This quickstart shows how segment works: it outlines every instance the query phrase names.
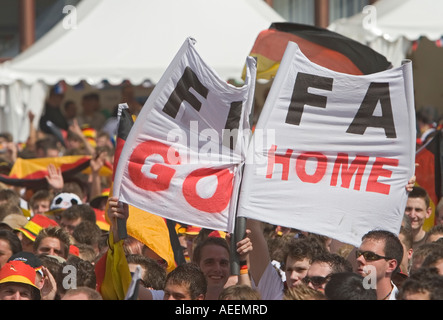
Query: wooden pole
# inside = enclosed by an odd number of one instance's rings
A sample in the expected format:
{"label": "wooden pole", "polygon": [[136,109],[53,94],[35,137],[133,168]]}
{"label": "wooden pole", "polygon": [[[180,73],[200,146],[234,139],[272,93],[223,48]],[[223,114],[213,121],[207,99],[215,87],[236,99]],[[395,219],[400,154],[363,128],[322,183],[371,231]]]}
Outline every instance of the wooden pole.
{"label": "wooden pole", "polygon": [[20,0],[19,12],[20,22],[20,50],[23,51],[30,47],[35,41],[35,0]]}

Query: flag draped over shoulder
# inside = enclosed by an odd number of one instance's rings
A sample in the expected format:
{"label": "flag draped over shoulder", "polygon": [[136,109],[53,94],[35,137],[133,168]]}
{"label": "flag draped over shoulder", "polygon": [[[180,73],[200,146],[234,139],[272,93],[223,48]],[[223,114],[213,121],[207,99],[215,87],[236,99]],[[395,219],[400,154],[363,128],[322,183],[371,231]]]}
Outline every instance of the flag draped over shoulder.
{"label": "flag draped over shoulder", "polygon": [[324,235],[355,246],[359,245],[364,234],[372,229],[381,228],[398,234],[407,201],[406,184],[414,174],[415,128],[415,113],[413,101],[412,68],[410,61],[399,67],[368,75],[351,75],[334,71],[313,63],[304,55],[296,43],[289,42],[254,132],[246,161],[239,201],[238,216]]}
{"label": "flag draped over shoulder", "polygon": [[442,142],[443,144],[442,135],[442,130],[438,130],[430,140],[416,151],[415,161],[418,165],[415,170],[416,176],[416,183],[427,191],[430,197],[433,211],[430,218],[426,219],[423,228],[428,231],[435,223],[435,209],[442,195],[442,185],[443,181],[442,172]]}
{"label": "flag draped over shoulder", "polygon": [[144,105],[131,130],[122,151],[114,179],[114,194],[118,194],[121,201],[145,211],[184,224],[232,232],[234,225],[237,198],[242,166],[246,155],[245,147],[249,138],[249,115],[251,111],[255,84],[255,62],[253,58],[247,57],[247,75],[244,87],[236,87],[220,79],[212,68],[206,65],[196,51],[193,39],[188,37]]}
{"label": "flag draped over shoulder", "polygon": [[0,175],[0,182],[10,185],[25,187],[30,188],[43,186],[47,184],[46,177],[48,174],[47,166],[52,164],[57,168],[61,169],[63,177],[66,181],[70,177],[88,168],[91,157],[89,156],[80,155],[78,156],[65,156],[61,157],[39,158],[26,159],[18,158],[14,164],[9,174],[10,175]]}
{"label": "flag draped over shoulder", "polygon": [[[326,29],[320,28],[314,26],[286,22],[274,23],[266,30],[260,32],[251,50],[250,55],[257,58],[257,79],[274,79],[287,45],[289,41],[296,42],[304,55],[312,62],[318,64],[334,71],[357,75],[370,74],[388,69],[391,65],[386,58],[367,46],[344,36]],[[242,75],[245,76],[245,70]]]}

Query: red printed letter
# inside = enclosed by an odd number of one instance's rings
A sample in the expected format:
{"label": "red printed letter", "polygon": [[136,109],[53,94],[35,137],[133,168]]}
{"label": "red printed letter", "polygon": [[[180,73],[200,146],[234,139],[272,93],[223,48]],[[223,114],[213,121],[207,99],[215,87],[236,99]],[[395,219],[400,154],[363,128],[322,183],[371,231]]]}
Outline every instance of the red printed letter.
{"label": "red printed letter", "polygon": [[276,157],[275,152],[278,146],[272,145],[268,152],[268,160],[267,173],[266,178],[271,179],[273,174],[275,163],[278,163],[282,165],[282,180],[288,180],[289,170],[290,157],[291,157],[293,150],[289,149],[287,151],[285,155],[284,156],[278,155]]}
{"label": "red printed letter", "polygon": [[[193,207],[199,210],[210,213],[218,213],[223,211],[227,206],[229,204],[232,193],[233,185],[233,174],[227,169],[217,169],[203,168],[195,170],[188,175],[183,183],[183,194],[187,202]],[[201,179],[212,175],[216,175],[218,181],[216,190],[210,198],[203,198],[198,195],[197,190],[197,184]]]}
{"label": "red printed letter", "polygon": [[[321,153],[317,152],[307,152],[302,154],[297,158],[296,165],[296,170],[297,174],[301,181],[305,182],[314,183],[318,183],[323,177],[326,171],[327,165],[327,157]],[[306,161],[310,158],[317,158],[317,167],[314,174],[310,175],[306,173]]]}
{"label": "red printed letter", "polygon": [[388,195],[390,191],[390,185],[384,184],[377,181],[380,176],[389,178],[392,174],[392,171],[383,168],[384,164],[385,165],[396,167],[398,166],[399,160],[397,159],[392,159],[380,157],[377,157],[373,165],[367,184],[366,191],[379,193]]}
{"label": "red printed letter", "polygon": [[[147,142],[140,143],[134,150],[129,160],[128,170],[130,178],[136,186],[148,191],[162,191],[168,189],[171,180],[176,171],[175,169],[165,165],[157,163],[153,164],[148,173],[157,176],[154,178],[147,177],[143,170],[146,158],[153,155],[160,155],[163,159],[164,163],[169,164],[168,157],[168,150],[173,147],[154,141],[145,141]],[[174,149],[173,149],[178,159],[178,163],[180,163],[178,152]]]}
{"label": "red printed letter", "polygon": [[342,183],[340,187],[349,188],[352,177],[356,175],[354,187],[354,190],[360,190],[361,182],[364,171],[369,158],[368,156],[361,156],[357,155],[355,159],[352,162],[350,166],[348,166],[348,155],[345,153],[338,153],[337,158],[335,162],[331,179],[331,186],[336,186],[340,169],[341,171],[341,177]]}

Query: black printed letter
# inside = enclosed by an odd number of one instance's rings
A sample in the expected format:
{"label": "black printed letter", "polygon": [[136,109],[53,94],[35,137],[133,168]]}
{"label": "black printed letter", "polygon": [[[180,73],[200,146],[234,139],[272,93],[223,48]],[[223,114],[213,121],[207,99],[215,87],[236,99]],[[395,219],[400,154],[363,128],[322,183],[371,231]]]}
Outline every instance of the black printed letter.
{"label": "black printed letter", "polygon": [[304,105],[308,105],[322,108],[326,107],[327,98],[316,94],[308,93],[308,88],[311,87],[325,90],[332,91],[333,78],[330,78],[299,72],[296,79],[285,123],[299,125],[301,120],[302,112],[303,114]]}
{"label": "black printed letter", "polygon": [[[367,127],[371,127],[384,128],[385,132],[387,138],[396,138],[396,132],[394,124],[391,102],[390,97],[389,83],[371,83],[359,109],[353,121],[346,132],[363,135]],[[382,112],[382,116],[374,116],[373,114],[379,100],[380,102]]]}
{"label": "black printed letter", "polygon": [[190,67],[186,67],[185,71],[175,87],[163,109],[163,113],[164,112],[173,118],[176,117],[181,104],[183,101],[187,101],[195,110],[199,111],[201,107],[201,103],[189,90],[191,87],[198,93],[205,98],[206,98],[208,94],[208,90],[199,80],[196,74],[192,70]]}

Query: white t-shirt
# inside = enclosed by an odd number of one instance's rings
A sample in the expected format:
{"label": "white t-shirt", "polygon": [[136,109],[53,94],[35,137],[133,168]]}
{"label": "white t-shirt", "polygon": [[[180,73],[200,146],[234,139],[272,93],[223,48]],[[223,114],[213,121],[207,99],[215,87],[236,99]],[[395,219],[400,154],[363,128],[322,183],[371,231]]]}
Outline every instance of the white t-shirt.
{"label": "white t-shirt", "polygon": [[271,263],[269,263],[262,276],[257,286],[251,277],[251,286],[260,292],[262,300],[282,300],[284,294],[283,289],[284,291],[284,284],[282,280],[277,271]]}

